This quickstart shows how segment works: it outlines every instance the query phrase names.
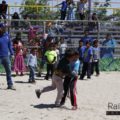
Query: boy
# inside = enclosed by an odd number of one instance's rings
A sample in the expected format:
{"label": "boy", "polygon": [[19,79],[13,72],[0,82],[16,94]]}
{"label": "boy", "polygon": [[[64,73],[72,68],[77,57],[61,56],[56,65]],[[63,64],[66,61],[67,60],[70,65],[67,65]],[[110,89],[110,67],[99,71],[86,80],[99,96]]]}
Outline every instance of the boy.
{"label": "boy", "polygon": [[[50,79],[48,78],[51,77],[51,79],[54,71],[55,65],[57,58],[57,54],[55,50],[54,51],[54,47],[55,47],[53,43],[52,42],[49,46],[49,49],[45,52],[45,56],[47,63],[47,73],[45,77],[46,80]],[[50,73],[51,73],[51,74],[50,75]]]}
{"label": "boy", "polygon": [[34,79],[35,73],[35,69],[37,66],[37,62],[36,51],[37,50],[33,49],[32,48],[31,53],[29,56],[28,60],[27,65],[29,68],[30,72],[29,77],[29,81],[27,82],[31,83],[35,83],[35,77]]}
{"label": "boy", "polygon": [[83,41],[81,40],[79,40],[79,45],[78,49],[79,55],[80,64],[79,71],[79,75],[81,75],[82,68],[83,64],[83,53],[85,46],[83,46]]}
{"label": "boy", "polygon": [[82,73],[80,77],[81,80],[83,80],[84,76],[85,78],[86,72],[87,74],[87,78],[90,79],[91,77],[91,66],[93,53],[92,48],[90,45],[90,41],[89,43],[87,40],[86,45],[83,52],[83,62]]}
{"label": "boy", "polygon": [[40,98],[40,96],[42,93],[51,91],[56,89],[57,87],[57,95],[55,103],[56,106],[60,106],[60,102],[63,94],[63,84],[62,80],[65,75],[71,75],[72,72],[70,67],[69,64],[72,60],[73,62],[73,52],[71,50],[67,50],[69,51],[66,51],[65,56],[60,60],[54,73],[52,79],[52,85],[50,86],[45,87],[42,89],[36,89],[36,91],[35,91],[38,98]]}
{"label": "boy", "polygon": [[77,108],[76,92],[76,84],[78,77],[79,68],[80,64],[79,57],[79,52],[77,51],[75,51],[74,54],[73,62],[69,64],[71,65],[70,66],[72,70],[72,76],[66,76],[64,80],[63,87],[64,85],[64,93],[60,104],[63,105],[65,102],[66,97],[68,92],[69,92],[69,88],[70,90],[70,97],[72,108],[72,110],[76,110]]}
{"label": "boy", "polygon": [[93,43],[93,58],[92,67],[91,74],[95,73],[94,72],[94,68],[95,68],[96,74],[96,76],[99,76],[100,72],[99,71],[99,66],[100,52],[100,48],[98,46],[98,40],[95,40]]}

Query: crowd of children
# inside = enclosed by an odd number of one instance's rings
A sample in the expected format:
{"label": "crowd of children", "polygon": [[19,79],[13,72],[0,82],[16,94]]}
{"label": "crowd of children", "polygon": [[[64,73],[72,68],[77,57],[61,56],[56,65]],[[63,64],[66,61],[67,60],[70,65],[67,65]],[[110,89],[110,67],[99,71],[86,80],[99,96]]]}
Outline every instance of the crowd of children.
{"label": "crowd of children", "polygon": [[[44,49],[42,53],[44,55],[42,55],[45,61],[46,65],[46,74],[45,79],[47,80],[52,79],[52,85],[45,87],[42,89],[38,89],[36,90],[36,94],[38,98],[40,97],[41,93],[47,92],[53,90],[57,88],[57,95],[55,103],[56,106],[62,106],[65,102],[66,96],[70,91],[70,98],[73,111],[77,109],[76,88],[76,86],[77,80],[80,74],[80,80],[84,80],[84,78],[87,74],[87,78],[90,79],[92,74],[94,73],[94,68],[96,72],[96,77],[100,74],[99,70],[99,66],[100,52],[98,40],[94,40],[90,37],[88,35],[87,30],[84,37],[79,41],[79,46],[77,50],[68,48],[64,40],[64,38],[61,38],[60,41],[55,41],[53,37],[47,37],[45,43],[44,41],[42,45]],[[35,83],[35,73],[36,69],[38,66],[38,56],[37,52],[40,50],[36,48],[31,48],[29,51],[28,55],[24,55],[26,52],[20,38],[18,37],[17,36],[13,42],[14,52],[15,58],[14,56],[13,67],[13,71],[17,73],[15,74],[23,76],[25,71],[27,71],[27,67],[29,72],[28,83]],[[12,85],[12,81],[10,86],[8,81],[8,86],[10,89],[14,89]],[[27,59],[27,63],[25,64],[24,56],[28,56]],[[5,25],[1,24],[1,30],[3,30],[4,26]],[[7,38],[1,37],[1,42],[3,38],[4,39],[7,40]],[[2,52],[0,58],[3,59]],[[2,37],[5,33],[3,35],[1,31]],[[11,43],[7,43],[5,44],[9,44]],[[11,50],[11,46],[9,49]],[[13,56],[13,51],[12,54]]]}

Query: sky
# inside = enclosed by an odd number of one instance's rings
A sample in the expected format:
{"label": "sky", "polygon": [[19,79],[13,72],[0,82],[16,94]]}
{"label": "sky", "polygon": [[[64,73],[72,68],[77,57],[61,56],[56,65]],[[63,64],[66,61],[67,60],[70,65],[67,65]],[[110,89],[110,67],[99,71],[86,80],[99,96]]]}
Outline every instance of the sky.
{"label": "sky", "polygon": [[[15,5],[16,4],[16,5],[20,5],[22,3],[23,0],[6,0],[6,2],[11,5]],[[53,2],[51,2],[51,5],[55,5],[60,2],[59,1],[63,1],[63,0],[53,0]],[[115,7],[115,8],[118,7],[119,8],[120,4],[112,4],[112,6],[111,7]],[[20,11],[18,9],[12,8],[11,11],[13,13],[14,12],[17,11],[17,12]],[[120,2],[120,0],[111,0],[111,2]],[[106,0],[97,0],[101,2]],[[109,13],[111,13],[112,11],[109,10]],[[2,0],[0,0],[1,2]],[[93,2],[94,0],[92,0]],[[77,0],[74,0],[77,1]],[[52,0],[51,0],[52,1]],[[58,1],[58,2],[57,1]]]}

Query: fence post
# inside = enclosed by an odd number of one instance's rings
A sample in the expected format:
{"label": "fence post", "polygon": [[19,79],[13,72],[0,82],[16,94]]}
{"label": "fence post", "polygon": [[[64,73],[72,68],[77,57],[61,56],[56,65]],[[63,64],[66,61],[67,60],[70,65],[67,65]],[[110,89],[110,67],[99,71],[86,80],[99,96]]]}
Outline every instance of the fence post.
{"label": "fence post", "polygon": [[44,29],[43,27],[44,31],[44,36],[46,32],[46,21],[44,21],[43,23],[44,25]]}
{"label": "fence post", "polygon": [[[10,25],[10,6],[8,4],[8,25]],[[8,26],[8,33],[10,33],[10,28]]]}

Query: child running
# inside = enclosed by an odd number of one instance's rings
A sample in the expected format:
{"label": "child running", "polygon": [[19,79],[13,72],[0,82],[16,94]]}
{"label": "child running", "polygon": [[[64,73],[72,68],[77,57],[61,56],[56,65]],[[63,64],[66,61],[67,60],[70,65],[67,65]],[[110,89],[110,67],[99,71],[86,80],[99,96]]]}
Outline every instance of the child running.
{"label": "child running", "polygon": [[51,91],[56,89],[57,87],[57,95],[55,103],[55,106],[60,106],[60,102],[63,95],[63,84],[62,80],[65,75],[71,75],[72,73],[71,69],[69,65],[70,62],[73,61],[73,52],[71,50],[67,50],[64,57],[60,60],[54,73],[52,79],[52,84],[49,86],[45,87],[42,89],[36,89],[36,91],[35,91],[38,98],[40,98],[40,96],[42,93]]}
{"label": "child running", "polygon": [[70,97],[72,108],[72,110],[76,110],[77,109],[77,105],[76,92],[76,84],[78,77],[79,68],[80,64],[79,57],[79,52],[77,51],[75,51],[74,56],[73,62],[70,64],[72,71],[72,76],[66,76],[64,80],[63,87],[64,85],[64,93],[60,104],[63,105],[64,105],[66,97],[70,89]]}

